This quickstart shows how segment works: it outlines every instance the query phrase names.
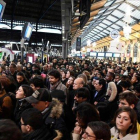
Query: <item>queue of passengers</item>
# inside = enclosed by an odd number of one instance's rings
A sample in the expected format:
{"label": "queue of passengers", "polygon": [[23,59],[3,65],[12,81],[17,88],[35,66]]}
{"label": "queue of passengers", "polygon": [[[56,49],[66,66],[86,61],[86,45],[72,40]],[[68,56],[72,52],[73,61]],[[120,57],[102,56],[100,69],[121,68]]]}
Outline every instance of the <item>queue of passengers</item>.
{"label": "queue of passengers", "polygon": [[47,63],[41,63],[37,61],[33,63],[25,62],[22,65],[20,62],[16,63],[12,62],[2,61],[0,67],[0,140],[140,140],[140,74],[139,63],[121,62],[109,60],[99,60],[95,59],[89,60],[83,60],[72,58],[65,59],[59,58],[51,58],[52,61]]}

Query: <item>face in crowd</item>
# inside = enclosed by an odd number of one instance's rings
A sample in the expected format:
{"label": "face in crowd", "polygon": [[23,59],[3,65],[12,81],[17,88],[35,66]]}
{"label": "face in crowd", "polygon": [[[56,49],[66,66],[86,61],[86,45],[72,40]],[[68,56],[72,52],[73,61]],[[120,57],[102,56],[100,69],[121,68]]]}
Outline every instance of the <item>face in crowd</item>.
{"label": "face in crowd", "polygon": [[78,78],[74,80],[73,89],[76,90],[83,87],[83,79],[82,78]]}

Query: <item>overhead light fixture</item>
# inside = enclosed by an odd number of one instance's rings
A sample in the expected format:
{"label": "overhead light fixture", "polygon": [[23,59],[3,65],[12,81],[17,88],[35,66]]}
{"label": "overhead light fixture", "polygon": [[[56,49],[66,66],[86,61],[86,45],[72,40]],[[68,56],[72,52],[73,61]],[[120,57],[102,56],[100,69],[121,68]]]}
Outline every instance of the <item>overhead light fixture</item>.
{"label": "overhead light fixture", "polygon": [[82,50],[85,51],[85,47],[83,47]]}
{"label": "overhead light fixture", "polygon": [[129,39],[129,37],[131,33],[131,27],[128,25],[130,24],[132,20],[131,17],[131,13],[132,13],[130,9],[130,7],[127,3],[126,13],[125,11],[124,20],[123,18],[124,24],[123,29],[124,37],[127,39]]}
{"label": "overhead light fixture", "polygon": [[92,43],[92,46],[95,47],[96,46],[96,42]]}
{"label": "overhead light fixture", "polygon": [[127,24],[126,23],[123,27],[124,38],[125,36],[126,40],[127,38],[128,40],[131,33],[131,27]]}
{"label": "overhead light fixture", "polygon": [[91,40],[87,40],[87,46],[90,46],[91,44]]}

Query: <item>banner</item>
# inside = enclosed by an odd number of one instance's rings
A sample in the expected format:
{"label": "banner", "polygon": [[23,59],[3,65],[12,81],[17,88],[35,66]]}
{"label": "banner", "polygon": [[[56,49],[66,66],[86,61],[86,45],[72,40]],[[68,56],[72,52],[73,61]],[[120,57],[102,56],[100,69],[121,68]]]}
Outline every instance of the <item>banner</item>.
{"label": "banner", "polygon": [[0,52],[0,60],[2,60],[3,54],[3,52]]}

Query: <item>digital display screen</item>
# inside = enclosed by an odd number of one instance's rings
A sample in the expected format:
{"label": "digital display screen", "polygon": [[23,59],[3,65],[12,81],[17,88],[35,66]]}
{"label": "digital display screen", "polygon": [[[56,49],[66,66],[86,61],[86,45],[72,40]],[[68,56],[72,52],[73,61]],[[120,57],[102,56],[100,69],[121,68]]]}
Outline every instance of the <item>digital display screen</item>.
{"label": "digital display screen", "polygon": [[1,3],[0,6],[0,15],[3,9],[3,5]]}
{"label": "digital display screen", "polygon": [[120,57],[120,54],[115,53],[114,52],[113,57]]}
{"label": "digital display screen", "polygon": [[106,53],[106,57],[112,57],[112,53]]}
{"label": "digital display screen", "polygon": [[80,53],[78,53],[77,56],[80,56]]}
{"label": "digital display screen", "polygon": [[32,63],[33,62],[33,58],[32,57],[28,57],[28,62]]}
{"label": "digital display screen", "polygon": [[32,28],[29,26],[28,26],[25,33],[25,38],[30,38],[32,32]]}
{"label": "digital display screen", "polygon": [[90,56],[90,52],[86,52],[86,56]]}
{"label": "digital display screen", "polygon": [[98,53],[98,57],[104,57],[104,53]]}
{"label": "digital display screen", "polygon": [[90,52],[90,56],[96,57],[97,53],[95,52]]}

